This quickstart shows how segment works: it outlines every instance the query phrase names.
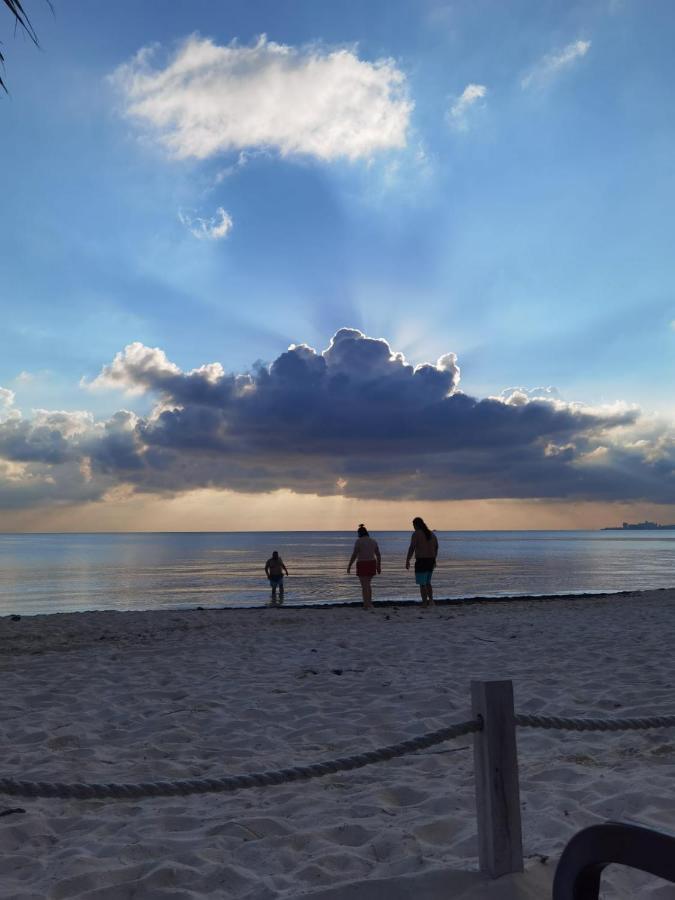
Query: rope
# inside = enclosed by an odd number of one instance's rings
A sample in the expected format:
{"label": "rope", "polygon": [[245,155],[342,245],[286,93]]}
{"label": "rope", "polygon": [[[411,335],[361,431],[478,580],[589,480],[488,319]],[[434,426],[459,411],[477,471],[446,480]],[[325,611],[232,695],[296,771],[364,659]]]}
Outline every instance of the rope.
{"label": "rope", "polygon": [[99,783],[59,783],[20,781],[9,778],[0,779],[0,794],[25,797],[42,797],[68,799],[138,799],[146,797],[164,797],[193,794],[233,792],[238,790],[275,785],[314,778],[360,768],[374,763],[400,757],[467,734],[481,730],[481,720],[474,720],[454,724],[442,729],[396,744],[359,754],[318,763],[265,772],[210,778],[149,782],[133,784]]}
{"label": "rope", "polygon": [[[482,719],[474,719],[446,727],[397,744],[358,754],[317,763],[277,770],[239,775],[227,775],[222,777],[134,783],[61,783],[22,781],[9,778],[0,778],[0,795],[70,799],[140,799],[146,797],[164,797],[211,793],[222,793],[305,780],[355,769],[406,755],[464,735],[482,730]],[[525,714],[515,714],[515,725],[523,727],[580,731],[609,731],[638,730],[662,727],[675,727],[675,715],[611,719],[571,718]]]}
{"label": "rope", "polygon": [[565,718],[553,716],[544,716],[521,714],[515,714],[515,722],[518,726],[525,727],[579,731],[609,731],[638,730],[662,727],[675,727],[675,715],[669,716],[656,716],[637,718],[600,719],[584,718]]}

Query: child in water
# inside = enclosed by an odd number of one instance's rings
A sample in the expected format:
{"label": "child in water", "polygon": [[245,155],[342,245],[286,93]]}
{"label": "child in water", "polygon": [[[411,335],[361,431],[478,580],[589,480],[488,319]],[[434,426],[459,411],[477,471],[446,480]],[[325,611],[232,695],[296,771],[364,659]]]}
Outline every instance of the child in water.
{"label": "child in water", "polygon": [[278,605],[282,605],[284,594],[283,573],[289,574],[286,566],[276,550],[275,550],[270,558],[265,564],[265,572],[270,582],[271,588],[271,601],[273,605],[277,605],[277,587],[279,591],[279,601]]}

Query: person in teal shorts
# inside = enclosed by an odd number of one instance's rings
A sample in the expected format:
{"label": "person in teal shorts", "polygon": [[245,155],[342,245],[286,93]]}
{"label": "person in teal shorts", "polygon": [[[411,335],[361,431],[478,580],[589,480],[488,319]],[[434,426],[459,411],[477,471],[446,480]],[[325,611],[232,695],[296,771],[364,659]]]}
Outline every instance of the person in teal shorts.
{"label": "person in teal shorts", "polygon": [[414,529],[406,559],[406,568],[410,569],[410,560],[415,555],[415,580],[420,589],[423,607],[434,606],[433,590],[431,580],[436,563],[438,552],[438,541],[436,536],[427,526],[422,518],[416,517],[412,522]]}

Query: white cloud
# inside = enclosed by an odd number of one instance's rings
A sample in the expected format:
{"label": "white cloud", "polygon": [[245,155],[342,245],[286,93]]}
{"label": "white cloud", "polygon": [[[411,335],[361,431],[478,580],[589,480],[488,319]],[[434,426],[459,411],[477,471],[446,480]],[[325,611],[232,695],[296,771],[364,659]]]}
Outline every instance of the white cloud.
{"label": "white cloud", "polygon": [[248,165],[252,159],[269,157],[271,155],[268,150],[263,149],[259,150],[244,150],[240,151],[236,160],[233,164],[226,166],[217,173],[214,179],[215,184],[220,184],[226,179],[240,173],[242,169]]}
{"label": "white cloud", "polygon": [[214,216],[209,219],[198,217],[192,218],[181,212],[178,217],[182,224],[186,226],[195,237],[201,240],[219,240],[225,238],[229,233],[233,226],[233,221],[231,217],[222,207],[218,207]]}
{"label": "white cloud", "polygon": [[178,158],[206,158],[220,153],[251,148],[273,148],[284,156],[304,154],[324,160],[369,158],[379,151],[404,147],[413,103],[407,97],[406,78],[390,58],[370,62],[359,59],[354,49],[327,49],[315,45],[298,48],[272,42],[261,36],[253,46],[242,46],[234,42],[223,47],[195,34],[187,39],[164,68],[150,66],[156,49],[144,47],[130,62],[118,68],[112,77],[125,96],[127,113],[155,130],[161,142]]}
{"label": "white cloud", "polygon": [[0,422],[1,422],[14,417],[18,414],[17,410],[14,408],[15,394],[12,390],[6,388],[0,387]]}
{"label": "white cloud", "polygon": [[521,88],[526,89],[532,87],[541,86],[547,82],[559,72],[567,68],[577,60],[585,56],[591,46],[591,41],[578,40],[569,44],[559,51],[547,55],[537,62],[533,67],[521,80]]}
{"label": "white cloud", "polygon": [[[206,385],[215,385],[224,378],[225,372],[221,364],[217,362],[202,365],[186,372],[169,360],[165,352],[159,348],[149,347],[137,341],[126,346],[123,351],[118,352],[111,363],[103,366],[100,373],[90,381],[85,378],[80,379],[80,386],[90,390],[122,389],[128,394],[141,394],[151,390],[161,391],[163,387],[169,388],[177,378],[191,377]],[[132,415],[125,411],[124,416]]]}
{"label": "white cloud", "polygon": [[443,355],[437,359],[436,367],[441,371],[455,371],[457,374],[457,383],[459,380],[459,376],[460,370],[457,364],[457,355],[452,352]]}
{"label": "white cloud", "polygon": [[131,394],[145,393],[148,379],[159,380],[182,374],[178,366],[171,362],[161,348],[150,348],[139,342],[133,342],[116,354],[112,362],[104,366],[99,374],[90,382],[83,377],[80,382],[81,386],[92,390],[120,388]]}
{"label": "white cloud", "polygon": [[209,384],[215,384],[224,378],[225,374],[223,366],[218,362],[203,364],[202,366],[192,369],[189,374],[202,378]]}
{"label": "white cloud", "polygon": [[9,389],[0,387],[0,408],[2,407],[6,408],[12,406],[14,402],[15,396],[14,392]]}
{"label": "white cloud", "polygon": [[32,422],[35,427],[45,427],[58,432],[67,438],[86,433],[94,428],[94,417],[91,412],[82,410],[74,411],[34,409]]}
{"label": "white cloud", "polygon": [[511,387],[503,390],[500,395],[496,398],[508,405],[517,406],[522,406],[534,401],[543,401],[556,402],[561,400],[558,389],[552,386],[544,387],[543,386],[530,389],[522,387]]}
{"label": "white cloud", "polygon": [[484,99],[487,93],[487,88],[485,85],[470,83],[465,88],[461,95],[455,98],[448,112],[447,119],[450,126],[459,131],[464,131],[468,130],[468,121],[467,116],[469,111],[477,101]]}
{"label": "white cloud", "polygon": [[29,466],[25,463],[11,461],[0,459],[0,482],[5,481],[10,483],[15,482],[20,484],[34,478],[34,474],[30,471]]}

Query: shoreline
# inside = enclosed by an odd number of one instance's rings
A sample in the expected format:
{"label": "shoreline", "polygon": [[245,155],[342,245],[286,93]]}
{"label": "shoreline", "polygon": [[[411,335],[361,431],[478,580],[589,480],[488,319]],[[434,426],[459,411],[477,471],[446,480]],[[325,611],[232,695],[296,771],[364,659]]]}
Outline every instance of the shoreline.
{"label": "shoreline", "polygon": [[[8,612],[0,614],[0,620],[33,619],[58,616],[84,615],[106,613],[136,613],[141,614],[156,613],[215,612],[245,612],[272,609],[299,611],[341,609],[360,609],[362,604],[360,600],[325,600],[312,602],[296,603],[290,602],[274,608],[269,601],[255,605],[241,606],[209,606],[193,605],[118,609],[109,607],[34,613]],[[435,605],[440,608],[508,604],[520,602],[528,603],[587,600],[601,600],[610,598],[643,597],[675,591],[675,585],[667,587],[614,591],[589,591],[535,594],[483,595],[463,597],[435,598]],[[411,598],[399,600],[387,599],[373,601],[375,609],[410,608],[422,608],[420,600]]]}

